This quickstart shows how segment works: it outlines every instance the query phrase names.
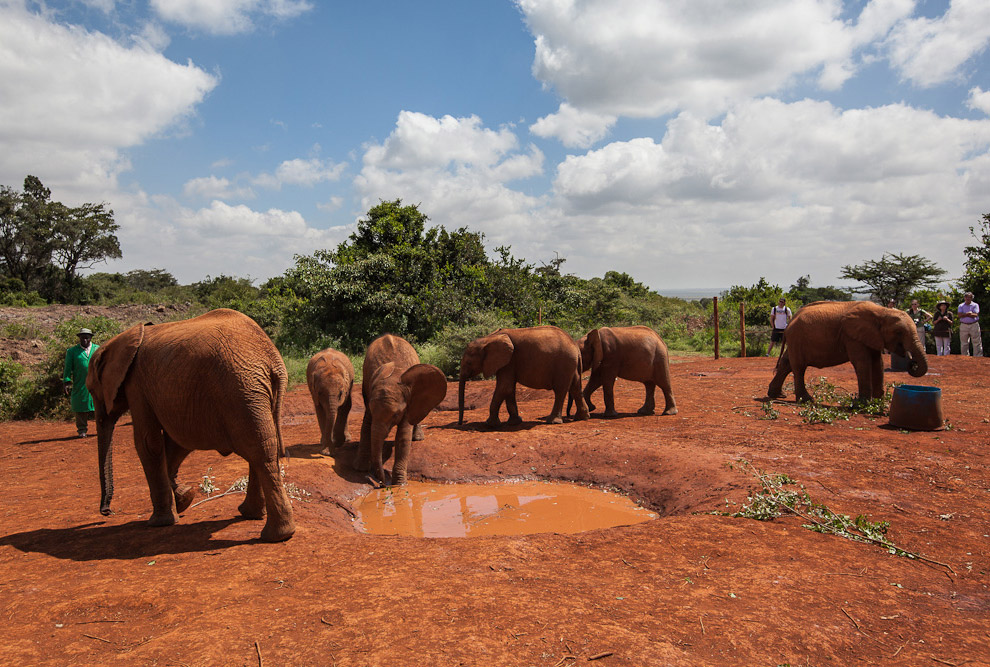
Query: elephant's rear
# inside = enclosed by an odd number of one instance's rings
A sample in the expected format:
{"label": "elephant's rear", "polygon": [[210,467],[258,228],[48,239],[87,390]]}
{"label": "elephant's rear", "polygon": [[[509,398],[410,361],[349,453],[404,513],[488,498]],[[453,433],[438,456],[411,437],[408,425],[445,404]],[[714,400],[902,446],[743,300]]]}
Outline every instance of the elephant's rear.
{"label": "elephant's rear", "polygon": [[[149,327],[145,337],[166,339],[170,353],[143,368],[152,383],[167,378],[172,392],[163,392],[155,411],[167,433],[184,447],[191,449],[216,449],[222,453],[241,452],[246,442],[261,439],[265,453],[275,457],[284,451],[280,427],[281,405],[287,389],[288,374],[281,356],[269,337],[251,318],[232,310],[220,309],[186,321]],[[192,394],[195,401],[179,394],[184,390]]]}

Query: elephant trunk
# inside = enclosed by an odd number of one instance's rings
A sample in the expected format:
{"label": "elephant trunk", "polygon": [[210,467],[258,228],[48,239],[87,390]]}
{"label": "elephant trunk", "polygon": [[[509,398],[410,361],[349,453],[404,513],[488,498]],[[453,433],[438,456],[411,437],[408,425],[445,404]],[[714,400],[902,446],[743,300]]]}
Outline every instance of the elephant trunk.
{"label": "elephant trunk", "polygon": [[107,419],[100,419],[99,414],[97,420],[98,442],[98,456],[100,472],[101,496],[100,513],[105,516],[111,514],[110,505],[113,495],[114,488],[113,481],[112,448],[112,443],[114,428],[114,424]]}
{"label": "elephant trunk", "polygon": [[458,424],[463,424],[465,397],[465,385],[466,379],[464,375],[460,376],[458,390]]}
{"label": "elephant trunk", "polygon": [[927,374],[928,369],[927,358],[924,349],[919,342],[918,344],[912,344],[908,350],[911,358],[911,362],[908,368],[909,375],[913,377],[921,377]]}

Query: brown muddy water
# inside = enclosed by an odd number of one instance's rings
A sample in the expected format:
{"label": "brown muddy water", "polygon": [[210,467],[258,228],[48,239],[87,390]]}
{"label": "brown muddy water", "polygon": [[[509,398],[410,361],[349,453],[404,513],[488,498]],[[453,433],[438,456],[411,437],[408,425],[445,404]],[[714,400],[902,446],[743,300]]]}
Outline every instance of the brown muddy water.
{"label": "brown muddy water", "polygon": [[576,533],[596,529],[635,524],[656,518],[655,514],[622,495],[572,484],[528,481],[488,484],[434,484],[411,482],[405,486],[376,489],[353,504],[358,514],[357,528],[364,533],[436,538],[443,537],[470,537],[490,535],[517,535],[541,533]]}

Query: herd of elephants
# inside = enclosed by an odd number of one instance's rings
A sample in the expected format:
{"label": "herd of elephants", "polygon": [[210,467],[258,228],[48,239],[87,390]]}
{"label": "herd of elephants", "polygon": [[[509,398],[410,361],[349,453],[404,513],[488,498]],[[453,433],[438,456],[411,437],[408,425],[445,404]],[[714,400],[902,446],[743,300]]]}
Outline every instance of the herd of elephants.
{"label": "herd of elephants", "polygon": [[[281,479],[279,457],[285,452],[280,425],[282,399],[288,386],[284,361],[269,337],[253,320],[236,311],[220,309],[184,321],[134,326],[106,342],[93,354],[86,382],[96,409],[102,514],[109,514],[113,492],[112,437],[118,418],[131,411],[135,446],[146,477],[153,506],[151,526],[172,525],[193,500],[193,488],[175,482],[180,464],[192,450],[209,449],[224,455],[235,453],[249,462],[248,486],[239,512],[247,518],[267,519],[260,536],[263,541],[283,541],[295,532],[292,509]],[[565,397],[577,405],[575,420],[584,420],[595,408],[590,397],[599,388],[603,389],[606,416],[616,416],[612,387],[617,377],[645,384],[647,398],[637,414],[654,415],[656,386],[664,393],[664,415],[676,414],[666,346],[654,329],[642,326],[596,328],[577,341],[556,326],[501,329],[469,343],[462,356],[459,378],[459,423],[463,423],[465,382],[479,375],[497,378],[486,425],[497,428],[502,404],[506,405],[509,425],[521,423],[515,393],[516,384],[555,392],[548,423],[561,423]],[[811,400],[804,383],[805,370],[851,362],[856,370],[860,400],[883,395],[882,349],[911,359],[909,373],[917,377],[927,373],[926,352],[907,313],[866,302],[818,302],[804,306],[790,322],[767,396],[781,398],[784,379],[793,372],[796,399]],[[384,441],[396,427],[391,484],[405,484],[411,441],[422,439],[421,421],[446,397],[447,379],[437,367],[421,363],[412,345],[398,336],[383,334],[369,344],[364,358],[362,392],[365,409],[354,466],[386,484],[383,462],[391,455]],[[330,455],[344,443],[355,372],[347,356],[331,348],[317,353],[308,364],[307,379],[320,428],[322,444]],[[585,370],[592,372],[582,392],[581,379]]]}

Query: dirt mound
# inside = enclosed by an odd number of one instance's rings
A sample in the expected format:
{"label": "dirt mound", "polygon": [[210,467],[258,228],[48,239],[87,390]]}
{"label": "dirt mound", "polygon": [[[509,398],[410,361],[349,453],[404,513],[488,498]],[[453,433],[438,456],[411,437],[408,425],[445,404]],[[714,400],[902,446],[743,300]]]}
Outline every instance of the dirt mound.
{"label": "dirt mound", "polygon": [[[369,489],[366,478],[348,467],[354,442],[333,458],[321,456],[314,410],[304,387],[289,393],[282,421],[290,458],[285,478],[299,489],[294,504],[298,533],[282,545],[258,542],[261,523],[237,517],[238,493],[190,507],[175,527],[148,528],[150,502],[126,416],[117,430],[115,516],[100,517],[95,438],[77,440],[69,423],[21,422],[0,425],[0,473],[5,489],[0,540],[0,640],[10,664],[70,664],[571,665],[593,661],[599,665],[990,664],[990,402],[990,361],[946,356],[930,360],[932,375],[916,380],[894,373],[886,379],[941,386],[949,430],[916,434],[886,427],[886,420],[857,415],[828,424],[808,425],[791,402],[775,403],[778,418],[768,420],[760,402],[772,374],[773,359],[679,360],[672,367],[678,415],[637,417],[643,386],[619,381],[615,392],[620,418],[547,425],[535,420],[550,411],[550,392],[519,392],[522,425],[497,431],[483,430],[493,381],[469,383],[465,425],[456,424],[456,382],[448,387],[448,401],[427,418],[427,439],[414,444],[410,478],[434,481],[522,479],[564,480],[619,489],[662,515],[643,524],[570,535],[429,539],[361,535],[353,530],[349,503]],[[897,544],[943,565],[892,555],[882,548],[808,531],[797,517],[765,522],[710,514],[744,500],[757,481],[739,462],[740,458],[769,473],[786,473],[834,511],[890,521],[888,536]],[[196,485],[207,475],[223,491],[248,470],[243,460],[194,451],[179,476]],[[841,388],[855,389],[853,371],[847,366],[821,372]],[[362,414],[360,389],[355,389],[349,436],[357,438]]]}

